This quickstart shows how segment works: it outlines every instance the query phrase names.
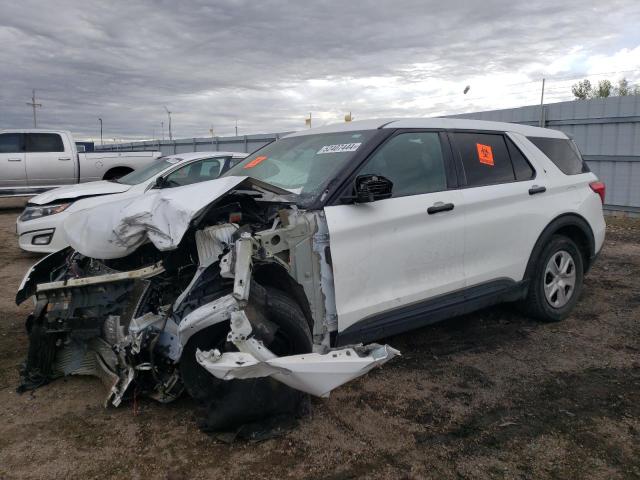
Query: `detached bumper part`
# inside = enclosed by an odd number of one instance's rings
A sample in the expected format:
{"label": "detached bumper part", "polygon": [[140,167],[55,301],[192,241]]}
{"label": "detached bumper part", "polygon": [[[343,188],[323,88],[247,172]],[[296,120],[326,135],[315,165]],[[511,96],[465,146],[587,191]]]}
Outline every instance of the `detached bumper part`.
{"label": "detached bumper part", "polygon": [[367,373],[375,367],[384,364],[401,352],[387,345],[371,344],[364,346],[347,347],[329,351],[323,354],[313,353],[281,357],[277,357],[260,342],[250,337],[251,326],[243,311],[232,314],[231,329],[228,339],[233,342],[240,351],[221,353],[216,349],[205,352],[196,350],[196,358],[199,364],[216,377],[224,380],[258,378],[269,376],[295,389],[320,397],[327,397],[332,390],[354,379]]}
{"label": "detached bumper part", "polygon": [[255,378],[271,376],[275,379],[291,387],[319,397],[327,397],[332,390],[368,372],[375,367],[383,364],[398,354],[398,351],[386,345],[371,344],[366,346],[351,347],[330,351],[324,355],[315,353],[275,358],[265,361],[260,361],[249,353],[237,352],[220,353],[216,350],[205,352],[197,350],[196,355],[197,361],[206,369],[216,377],[225,380]]}

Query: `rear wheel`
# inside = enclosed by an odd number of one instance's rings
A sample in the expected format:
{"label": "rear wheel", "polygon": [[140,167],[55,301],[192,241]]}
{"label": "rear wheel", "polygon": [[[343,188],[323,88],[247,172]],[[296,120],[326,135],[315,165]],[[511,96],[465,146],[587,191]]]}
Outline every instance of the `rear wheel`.
{"label": "rear wheel", "polygon": [[[224,381],[216,378],[196,362],[195,355],[196,349],[205,350],[216,348],[222,351],[236,351],[236,347],[225,340],[230,327],[226,322],[206,329],[191,337],[184,349],[180,363],[181,376],[186,390],[191,396],[202,404],[206,410],[206,415],[201,424],[202,429],[209,431],[229,430],[247,423],[255,422],[274,415],[295,413],[302,398],[302,393],[270,378]],[[263,298],[255,301],[256,306],[268,321],[269,327],[269,335],[261,335],[260,329],[254,328],[254,334],[276,355],[283,356],[307,353],[312,350],[312,340],[307,322],[298,304],[284,292],[271,288],[264,289],[253,283],[250,291],[260,290],[264,293],[257,296]]]}
{"label": "rear wheel", "polygon": [[578,300],[582,290],[583,278],[583,257],[577,245],[570,238],[560,235],[554,235],[542,251],[531,276],[528,293],[523,306],[530,315],[542,321],[551,322],[559,321],[568,316]]}

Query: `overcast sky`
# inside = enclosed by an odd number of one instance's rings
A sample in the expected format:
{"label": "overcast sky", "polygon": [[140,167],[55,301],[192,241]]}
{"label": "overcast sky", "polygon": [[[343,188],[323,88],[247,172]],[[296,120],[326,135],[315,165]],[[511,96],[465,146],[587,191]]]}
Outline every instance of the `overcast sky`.
{"label": "overcast sky", "polygon": [[165,104],[172,112],[174,137],[208,136],[211,125],[218,136],[233,134],[236,118],[242,134],[303,129],[305,116],[312,112],[314,126],[341,121],[349,110],[356,119],[396,116],[433,116],[539,103],[541,77],[547,77],[546,99],[553,101],[571,100],[570,86],[579,77],[616,80],[624,76],[640,83],[640,1],[493,1],[361,0],[317,1],[106,1],[102,0],[54,1],[0,0],[0,128],[32,126],[32,111],[26,103],[36,88],[39,126],[70,129],[81,138],[99,138],[98,116],[103,118],[105,139],[160,138],[162,120],[168,138]]}

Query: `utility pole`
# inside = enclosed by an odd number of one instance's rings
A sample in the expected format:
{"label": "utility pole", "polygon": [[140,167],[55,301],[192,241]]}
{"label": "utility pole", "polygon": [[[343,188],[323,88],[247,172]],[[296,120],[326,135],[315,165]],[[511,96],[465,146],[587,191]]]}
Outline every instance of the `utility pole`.
{"label": "utility pole", "polygon": [[235,136],[238,136],[238,121],[236,118],[235,123]]}
{"label": "utility pole", "polygon": [[169,136],[169,140],[171,141],[173,140],[172,133],[171,114],[171,113],[166,106],[164,107],[168,115],[168,122]]}
{"label": "utility pole", "polygon": [[540,127],[544,127],[545,122],[544,115],[544,96],[545,78],[543,78],[542,81],[541,97],[540,108],[540,120],[539,125]]}
{"label": "utility pole", "polygon": [[100,142],[102,146],[103,144],[103,122],[102,118],[98,118],[100,125]]}
{"label": "utility pole", "polygon": [[162,137],[162,141],[166,140],[165,139],[164,128],[164,121],[161,121]]}
{"label": "utility pole", "polygon": [[34,128],[37,128],[37,123],[36,108],[38,107],[42,107],[42,104],[38,103],[36,103],[35,93],[35,89],[33,89],[32,92],[32,97],[31,102],[27,102],[26,104],[33,107],[33,124]]}

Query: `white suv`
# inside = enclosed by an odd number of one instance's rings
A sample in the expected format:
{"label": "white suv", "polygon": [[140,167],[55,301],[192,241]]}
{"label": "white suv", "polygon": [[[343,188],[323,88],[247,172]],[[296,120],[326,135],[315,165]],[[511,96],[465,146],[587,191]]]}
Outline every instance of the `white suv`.
{"label": "white suv", "polygon": [[[118,405],[135,382],[137,390],[162,401],[173,400],[184,390],[207,405],[211,429],[291,408],[273,383],[321,396],[398,354],[392,347],[376,345],[355,346],[503,301],[520,301],[535,318],[554,322],[567,316],[580,297],[583,278],[604,243],[605,227],[602,210],[604,186],[587,168],[573,142],[562,132],[513,124],[453,119],[411,119],[389,121],[363,121],[294,133],[255,152],[217,180],[171,189],[158,188],[137,198],[107,203],[71,214],[63,226],[71,248],[51,255],[28,271],[17,297],[18,303],[35,294],[37,306],[28,321],[30,349],[23,375],[23,388],[33,388],[61,374],[94,373],[108,379],[108,402]],[[88,357],[95,360],[73,363],[71,359]]]}

